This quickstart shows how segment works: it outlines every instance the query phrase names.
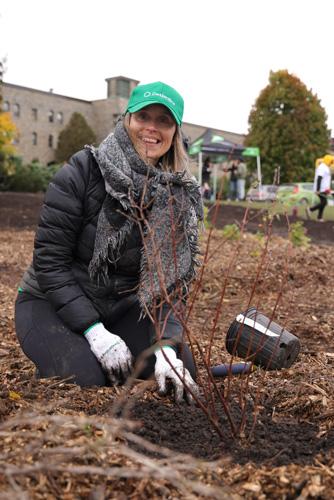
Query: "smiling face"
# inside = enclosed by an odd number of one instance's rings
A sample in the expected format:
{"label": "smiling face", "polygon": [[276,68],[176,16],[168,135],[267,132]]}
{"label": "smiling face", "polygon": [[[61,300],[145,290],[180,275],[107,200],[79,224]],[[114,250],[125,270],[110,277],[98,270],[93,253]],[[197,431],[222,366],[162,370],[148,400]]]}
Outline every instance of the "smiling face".
{"label": "smiling face", "polygon": [[160,158],[170,149],[176,129],[176,124],[171,114],[165,106],[158,104],[152,104],[128,116],[125,123],[130,138],[136,151],[145,162],[154,165],[156,165]]}

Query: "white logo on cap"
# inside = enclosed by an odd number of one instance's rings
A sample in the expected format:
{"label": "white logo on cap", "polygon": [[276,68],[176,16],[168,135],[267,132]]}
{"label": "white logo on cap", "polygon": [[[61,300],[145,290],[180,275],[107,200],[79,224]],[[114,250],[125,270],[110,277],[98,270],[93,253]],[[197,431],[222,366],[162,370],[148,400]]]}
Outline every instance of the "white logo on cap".
{"label": "white logo on cap", "polygon": [[169,102],[174,106],[175,106],[175,102],[172,99],[165,95],[161,93],[152,92],[148,91],[147,90],[144,94],[144,97],[151,97],[158,96],[162,98],[167,100]]}

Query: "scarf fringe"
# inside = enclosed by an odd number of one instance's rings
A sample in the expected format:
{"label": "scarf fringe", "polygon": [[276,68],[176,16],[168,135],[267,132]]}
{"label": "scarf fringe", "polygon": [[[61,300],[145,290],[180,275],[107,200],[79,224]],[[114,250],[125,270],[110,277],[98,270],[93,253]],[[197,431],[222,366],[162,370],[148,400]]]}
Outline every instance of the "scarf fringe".
{"label": "scarf fringe", "polygon": [[[143,311],[141,317],[145,317],[147,315],[147,311],[151,308],[155,300],[164,300],[164,295],[161,289],[161,285],[158,274],[163,273],[163,269],[154,270],[152,274],[148,265],[148,256],[144,245],[141,254],[141,262],[140,273],[141,277],[139,290],[138,293],[138,299]],[[197,277],[197,268],[201,266],[201,262],[196,257],[200,254],[200,250],[198,242],[198,234],[197,227],[193,226],[193,229],[188,230],[188,243],[190,251],[190,265],[188,270],[181,276],[175,279],[174,283],[168,286],[166,291],[168,296],[172,295],[180,289],[186,289],[188,292],[189,284]],[[159,290],[156,289],[154,279],[155,274],[158,278]],[[154,262],[153,267],[156,267]]]}
{"label": "scarf fringe", "polygon": [[110,236],[107,238],[106,245],[99,249],[96,253],[95,258],[91,260],[88,270],[91,278],[99,284],[101,281],[107,283],[109,279],[110,269],[110,265],[115,267],[121,256],[121,251],[133,227],[133,223],[127,220],[122,228],[121,227],[116,236]]}

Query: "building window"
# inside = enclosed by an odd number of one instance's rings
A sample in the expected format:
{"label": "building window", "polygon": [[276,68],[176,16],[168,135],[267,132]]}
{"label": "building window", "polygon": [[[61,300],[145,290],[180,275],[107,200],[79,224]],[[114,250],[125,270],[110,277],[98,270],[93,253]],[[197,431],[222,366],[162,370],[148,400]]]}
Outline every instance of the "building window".
{"label": "building window", "polygon": [[55,122],[54,121],[54,111],[52,110],[50,110],[48,114],[48,121],[51,123]]}
{"label": "building window", "polygon": [[32,108],[32,117],[34,121],[37,121],[38,117],[38,109],[36,108]]}
{"label": "building window", "polygon": [[63,114],[62,112],[58,112],[57,115],[57,122],[61,124],[63,123]]}
{"label": "building window", "polygon": [[20,105],[17,103],[16,102],[13,106],[13,113],[15,117],[19,117],[20,115]]}
{"label": "building window", "polygon": [[116,94],[118,97],[129,98],[130,94],[130,83],[128,80],[118,79],[120,80],[116,80]]}
{"label": "building window", "polygon": [[10,110],[10,103],[8,101],[4,101],[2,107],[3,112],[9,112]]}
{"label": "building window", "polygon": [[32,135],[32,143],[35,147],[37,144],[38,137],[36,132],[33,132]]}
{"label": "building window", "polygon": [[53,148],[53,135],[49,135],[48,138],[48,146],[51,148]]}

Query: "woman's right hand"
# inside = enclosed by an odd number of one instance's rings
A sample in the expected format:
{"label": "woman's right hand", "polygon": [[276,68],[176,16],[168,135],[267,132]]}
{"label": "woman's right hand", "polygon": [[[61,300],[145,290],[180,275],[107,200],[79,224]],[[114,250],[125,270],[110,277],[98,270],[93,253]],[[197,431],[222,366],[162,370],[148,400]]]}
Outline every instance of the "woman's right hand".
{"label": "woman's right hand", "polygon": [[[184,366],[182,360],[177,358],[176,353],[173,348],[166,346],[158,349],[155,353],[156,358],[155,369],[155,376],[158,386],[158,391],[160,395],[165,395],[168,391],[168,382],[170,382],[174,390],[174,398],[177,403],[185,401],[191,404],[195,401],[193,395],[195,398],[199,397],[199,388],[191,376],[188,370]],[[191,394],[188,389],[193,393]]]}
{"label": "woman's right hand", "polygon": [[108,377],[113,385],[119,385],[123,383],[130,374],[132,366],[132,356],[130,351],[125,342],[117,335],[113,334],[106,329],[105,328],[102,323],[97,323],[85,332],[85,338],[89,343],[92,351],[101,364]]}

